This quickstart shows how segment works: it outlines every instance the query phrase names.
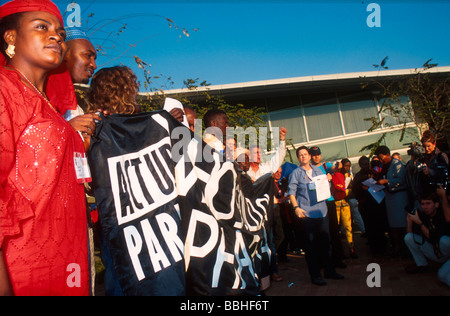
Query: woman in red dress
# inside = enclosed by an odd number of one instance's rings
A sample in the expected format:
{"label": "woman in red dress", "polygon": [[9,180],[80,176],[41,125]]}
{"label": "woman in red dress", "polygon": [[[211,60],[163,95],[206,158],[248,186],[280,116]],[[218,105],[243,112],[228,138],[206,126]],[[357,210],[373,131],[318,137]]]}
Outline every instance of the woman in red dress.
{"label": "woman in red dress", "polygon": [[60,114],[67,109],[76,107],[76,99],[69,73],[60,67],[66,49],[63,22],[58,8],[49,0],[13,0],[0,8],[0,118],[0,295],[89,295],[89,283],[87,226],[83,179],[75,169],[74,155],[85,152],[82,139]]}

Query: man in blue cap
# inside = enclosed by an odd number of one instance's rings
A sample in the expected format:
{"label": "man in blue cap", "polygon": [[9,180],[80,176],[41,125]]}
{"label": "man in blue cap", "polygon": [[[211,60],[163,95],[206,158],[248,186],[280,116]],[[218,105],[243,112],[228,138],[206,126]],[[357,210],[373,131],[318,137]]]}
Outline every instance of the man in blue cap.
{"label": "man in blue cap", "polygon": [[97,54],[95,48],[88,38],[85,32],[78,27],[68,27],[65,28],[67,36],[66,42],[68,49],[66,54],[65,61],[73,81],[73,83],[78,83],[87,84],[97,68],[96,62]]}
{"label": "man in blue cap", "polygon": [[[67,36],[66,40],[67,50],[64,60],[74,84],[87,84],[97,68],[96,61],[97,55],[96,50],[84,31],[79,27],[67,27],[65,28]],[[73,111],[66,113],[65,118],[69,121],[75,117],[84,114],[83,110],[79,107],[78,111]]]}
{"label": "man in blue cap", "polygon": [[[97,54],[94,45],[91,43],[86,34],[80,27],[65,27],[67,38],[66,37],[67,51],[64,60],[74,84],[87,84],[97,68],[96,62]],[[69,110],[64,115],[65,118],[73,128],[82,134],[84,139],[90,136],[92,136],[95,129],[95,119],[100,120],[98,115],[93,113],[89,114],[85,114],[82,108],[78,106],[77,110]]]}

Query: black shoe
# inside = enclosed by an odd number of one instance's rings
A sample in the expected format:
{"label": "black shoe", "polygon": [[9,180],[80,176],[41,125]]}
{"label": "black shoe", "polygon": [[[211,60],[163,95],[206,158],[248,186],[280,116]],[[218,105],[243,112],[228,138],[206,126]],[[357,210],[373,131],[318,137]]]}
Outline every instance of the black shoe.
{"label": "black shoe", "polygon": [[319,286],[323,286],[327,285],[326,281],[319,276],[320,277],[313,278],[311,279],[312,283]]}
{"label": "black shoe", "polygon": [[344,276],[339,274],[335,272],[333,273],[325,274],[325,278],[328,279],[332,279],[339,280],[344,279]]}

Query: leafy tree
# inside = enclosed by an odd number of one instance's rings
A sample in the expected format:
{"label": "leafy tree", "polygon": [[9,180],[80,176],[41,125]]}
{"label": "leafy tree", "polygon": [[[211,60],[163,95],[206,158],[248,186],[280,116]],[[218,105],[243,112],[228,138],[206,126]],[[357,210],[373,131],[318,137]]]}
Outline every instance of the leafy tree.
{"label": "leafy tree", "polygon": [[[210,84],[206,81],[200,82],[199,78],[194,79],[188,79],[184,80],[184,87],[191,92],[196,91],[195,97],[189,97],[182,93],[178,95],[171,95],[170,97],[179,100],[183,105],[192,107],[196,113],[198,118],[202,119],[209,110],[216,109],[222,110],[227,114],[230,127],[242,127],[244,130],[250,127],[255,127],[258,134],[258,127],[268,127],[265,118],[267,113],[264,105],[253,107],[246,106],[242,103],[232,104],[228,102],[221,96],[214,96],[209,93],[207,89],[198,90],[199,87],[208,87]],[[164,90],[160,89],[156,93],[147,95],[143,101],[145,111],[162,109],[166,96]]]}
{"label": "leafy tree", "polygon": [[[420,67],[422,68],[416,68],[413,74],[405,77],[394,80],[390,79],[383,81],[376,80],[372,83],[381,88],[381,96],[383,101],[380,106],[378,116],[365,119],[373,123],[368,132],[376,130],[382,126],[387,127],[394,125],[402,125],[402,131],[399,141],[402,142],[407,132],[407,122],[414,122],[418,129],[421,135],[426,129],[430,129],[436,136],[438,142],[443,150],[450,148],[450,76],[440,77],[428,72],[428,70],[437,66],[437,64],[431,64],[431,58]],[[376,149],[385,139],[387,133],[383,133],[377,141],[362,148],[361,151],[370,149],[372,154]],[[386,65],[387,57],[385,57],[380,65],[373,65],[378,69],[389,69]],[[395,123],[389,123],[388,120],[393,121],[394,119]],[[365,87],[369,85],[369,83],[362,86]]]}

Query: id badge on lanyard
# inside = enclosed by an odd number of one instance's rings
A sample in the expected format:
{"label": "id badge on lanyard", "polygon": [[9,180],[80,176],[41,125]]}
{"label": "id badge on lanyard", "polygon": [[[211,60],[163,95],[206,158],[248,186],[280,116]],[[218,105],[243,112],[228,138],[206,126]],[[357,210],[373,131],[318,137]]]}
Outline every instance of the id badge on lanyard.
{"label": "id badge on lanyard", "polygon": [[316,189],[316,184],[313,180],[312,169],[310,174],[307,173],[306,177],[306,179],[307,177],[310,182],[306,184],[308,185],[307,186],[309,191],[315,191]]}
{"label": "id badge on lanyard", "polygon": [[85,153],[74,152],[74,162],[75,170],[77,178],[77,181],[79,184],[88,183],[92,181],[91,174],[86,155]]}

